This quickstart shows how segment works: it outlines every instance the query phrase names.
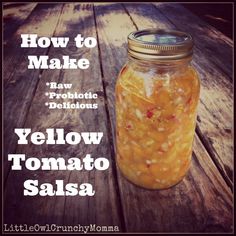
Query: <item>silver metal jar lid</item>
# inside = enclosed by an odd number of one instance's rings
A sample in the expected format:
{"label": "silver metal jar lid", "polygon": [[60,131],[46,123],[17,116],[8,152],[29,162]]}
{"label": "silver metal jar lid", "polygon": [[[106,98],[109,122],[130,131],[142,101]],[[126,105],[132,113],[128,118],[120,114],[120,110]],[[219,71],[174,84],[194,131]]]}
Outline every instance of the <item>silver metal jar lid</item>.
{"label": "silver metal jar lid", "polygon": [[172,30],[152,29],[146,29],[144,30],[136,31],[129,34],[128,39],[128,52],[130,56],[137,59],[165,61],[168,60],[177,60],[185,58],[191,57],[193,53],[193,38],[188,34],[184,32]]}

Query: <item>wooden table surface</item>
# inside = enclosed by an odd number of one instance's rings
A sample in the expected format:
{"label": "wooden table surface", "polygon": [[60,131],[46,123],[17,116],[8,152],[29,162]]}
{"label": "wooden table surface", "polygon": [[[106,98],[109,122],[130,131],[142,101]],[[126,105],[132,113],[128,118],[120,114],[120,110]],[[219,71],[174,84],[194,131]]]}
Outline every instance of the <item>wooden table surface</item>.
{"label": "wooden table surface", "polygon": [[[6,5],[3,12],[4,22],[4,180],[4,223],[48,224],[69,225],[96,223],[98,225],[117,225],[122,232],[233,232],[233,107],[232,54],[233,41],[202,20],[179,4],[168,3],[128,4],[115,3],[97,4],[64,3],[58,4],[42,4],[31,3],[23,4]],[[119,173],[115,161],[114,131],[115,127],[114,90],[117,76],[122,66],[127,61],[127,35],[134,30],[152,27],[170,29],[177,29],[188,32],[193,35],[195,42],[195,50],[193,64],[201,77],[201,91],[191,168],[184,180],[173,188],[160,191],[150,191],[137,187],[129,182]],[[24,169],[20,171],[12,171],[6,157],[10,153],[24,153],[28,156],[45,157],[83,157],[89,152],[94,157],[103,156],[109,158],[111,166],[107,171],[31,171]],[[80,144],[75,146],[71,145],[18,145],[14,131],[16,127],[45,132],[45,128],[64,128],[66,132],[98,131],[104,133],[102,143],[97,146]],[[44,93],[49,91],[46,82],[73,83],[71,91],[84,92],[89,91],[98,93],[98,110],[49,110],[45,103],[48,99]],[[54,183],[57,178],[66,182],[79,183],[87,182],[94,185],[96,192],[95,197],[23,197],[23,182],[27,179],[38,179],[42,183]],[[21,33],[35,33],[39,36],[67,36],[73,39],[78,33],[86,37],[91,36],[98,38],[98,47],[91,49],[76,49],[72,40],[66,48],[20,48]],[[68,54],[71,58],[90,58],[91,66],[86,70],[27,70],[27,55],[48,55],[53,58]]]}

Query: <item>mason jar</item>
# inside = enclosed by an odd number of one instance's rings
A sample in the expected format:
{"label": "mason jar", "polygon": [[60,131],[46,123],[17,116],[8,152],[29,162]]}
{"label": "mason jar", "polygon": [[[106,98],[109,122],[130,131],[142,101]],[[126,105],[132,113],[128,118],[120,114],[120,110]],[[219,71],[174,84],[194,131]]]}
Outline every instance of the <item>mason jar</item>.
{"label": "mason jar", "polygon": [[116,85],[116,156],[117,164],[121,172],[128,180],[137,185],[149,189],[162,189],[170,187],[181,181],[186,174],[190,166],[192,153],[192,147],[195,130],[198,100],[199,102],[200,82],[197,73],[190,63],[193,55],[193,41],[192,36],[184,32],[148,29],[131,33],[128,37],[128,61],[121,70],[118,77]]}

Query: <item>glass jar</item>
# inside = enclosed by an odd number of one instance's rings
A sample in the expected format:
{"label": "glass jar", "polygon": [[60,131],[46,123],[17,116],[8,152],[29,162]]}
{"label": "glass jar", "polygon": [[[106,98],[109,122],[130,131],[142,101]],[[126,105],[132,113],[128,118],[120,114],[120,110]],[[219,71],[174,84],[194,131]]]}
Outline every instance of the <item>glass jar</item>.
{"label": "glass jar", "polygon": [[196,122],[197,105],[199,100],[200,86],[200,82],[196,72],[190,64],[192,58],[193,48],[193,41],[191,35],[178,31],[170,31],[149,29],[131,33],[128,37],[128,62],[122,69],[118,77],[116,85],[116,158],[119,169],[126,178],[133,183],[139,186],[150,189],[162,189],[170,187],[181,181],[186,174],[190,166],[192,151],[192,146]]}

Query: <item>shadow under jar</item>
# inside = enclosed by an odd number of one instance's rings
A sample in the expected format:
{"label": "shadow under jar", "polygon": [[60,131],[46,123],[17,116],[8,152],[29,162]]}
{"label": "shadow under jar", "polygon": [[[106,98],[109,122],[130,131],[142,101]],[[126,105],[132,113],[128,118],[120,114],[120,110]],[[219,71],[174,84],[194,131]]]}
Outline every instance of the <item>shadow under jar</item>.
{"label": "shadow under jar", "polygon": [[190,64],[193,52],[193,41],[191,36],[185,32],[148,29],[131,33],[128,37],[128,62],[122,69],[118,77],[116,85],[116,160],[119,168],[122,173],[128,180],[137,185],[149,189],[162,189],[170,187],[181,181],[186,174],[190,166],[192,153],[192,146],[196,122],[197,108],[200,90],[200,82],[196,72]]}

